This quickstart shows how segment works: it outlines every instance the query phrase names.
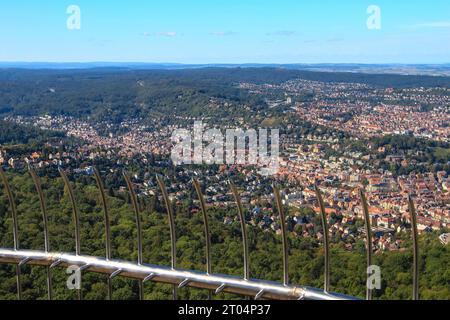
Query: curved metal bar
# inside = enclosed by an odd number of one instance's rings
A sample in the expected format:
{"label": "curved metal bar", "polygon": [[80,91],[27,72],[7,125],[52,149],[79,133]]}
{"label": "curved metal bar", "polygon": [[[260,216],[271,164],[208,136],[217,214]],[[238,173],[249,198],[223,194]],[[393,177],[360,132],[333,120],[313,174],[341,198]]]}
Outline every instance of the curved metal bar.
{"label": "curved metal bar", "polygon": [[226,288],[226,284],[223,283],[218,287],[217,288],[215,291],[215,294],[220,294],[218,293],[224,292],[222,291]]}
{"label": "curved metal bar", "polygon": [[286,221],[283,207],[279,189],[274,185],[273,190],[279,215],[282,235],[283,255],[283,283],[284,285],[288,285],[289,281],[288,268],[288,245],[287,240],[286,227],[285,223]]}
{"label": "curved metal bar", "polygon": [[72,265],[82,266],[89,265],[89,272],[93,272],[108,275],[112,274],[115,270],[122,270],[121,277],[142,280],[152,273],[156,276],[151,280],[160,283],[172,284],[177,286],[187,279],[191,280],[186,286],[200,289],[213,290],[220,288],[229,293],[253,297],[264,289],[264,294],[262,298],[267,299],[290,300],[296,300],[300,298],[307,300],[359,300],[356,298],[340,294],[322,292],[324,290],[301,286],[283,285],[277,282],[252,279],[253,280],[245,280],[236,276],[208,274],[201,272],[171,268],[146,264],[139,265],[135,263],[126,262],[117,260],[107,260],[103,258],[84,256],[62,253],[49,253],[38,251],[18,251],[10,249],[4,249],[0,248],[0,263],[17,264],[25,258],[31,258],[29,265],[46,266],[52,264],[57,261],[60,261],[59,266],[66,267]]}
{"label": "curved metal bar", "polygon": [[191,281],[191,279],[187,278],[181,282],[178,286],[179,288],[183,288],[187,286]]}
{"label": "curved metal bar", "polygon": [[64,182],[64,183],[68,190],[69,196],[71,202],[73,214],[73,218],[75,229],[75,245],[76,255],[80,255],[81,253],[80,237],[79,216],[78,208],[77,207],[73,189],[68,178],[66,174],[62,168],[59,168],[59,172]]}
{"label": "curved metal bar", "polygon": [[20,261],[18,265],[21,266],[25,265],[32,260],[30,259],[32,258],[27,257],[25,258],[21,261]]}
{"label": "curved metal bar", "polygon": [[329,235],[327,217],[323,200],[319,187],[315,184],[315,190],[319,205],[321,214],[322,227],[323,231],[324,247],[324,291],[327,292],[330,290],[330,252]]}
{"label": "curved metal bar", "polygon": [[[44,243],[45,251],[48,252],[50,251],[50,244],[48,226],[48,218],[46,206],[45,199],[42,189],[40,180],[33,168],[29,165],[28,169],[34,183],[36,191],[37,191],[39,198],[42,215],[43,224],[44,238]],[[48,300],[52,300],[53,296],[52,283],[52,271],[48,265],[46,272],[47,272],[47,284]]]}
{"label": "curved metal bar", "polygon": [[60,265],[63,261],[59,259],[57,260],[56,260],[50,264],[50,268],[52,269],[55,268]]}
{"label": "curved metal bar", "polygon": [[[97,187],[100,192],[103,209],[104,215],[105,235],[105,239],[106,259],[109,260],[111,259],[111,247],[110,224],[110,220],[108,208],[105,194],[104,189],[104,185],[99,172],[95,166],[94,169],[94,177],[96,181]],[[112,278],[108,277],[108,300],[112,300]]]}
{"label": "curved metal bar", "polygon": [[[130,194],[131,200],[135,214],[136,225],[137,229],[138,252],[138,263],[140,266],[143,262],[142,239],[142,232],[141,221],[137,199],[135,191],[132,183],[127,173],[123,171],[123,175],[127,185]],[[139,297],[141,301],[144,297],[143,292],[143,282],[139,280]]]}
{"label": "curved metal bar", "polygon": [[[10,205],[12,216],[13,230],[13,234],[14,250],[19,250],[18,222],[17,215],[15,200],[10,187],[8,180],[4,171],[0,165],[0,174]],[[15,265],[16,277],[17,294],[18,300],[22,299],[21,273],[21,269],[19,265]]]}
{"label": "curved metal bar", "polygon": [[[73,189],[67,176],[64,170],[60,167],[58,169],[66,187],[67,187],[69,193],[69,197],[71,202],[73,215],[73,219],[75,228],[75,245],[76,255],[80,255],[81,253],[80,226],[78,209],[77,207]],[[78,300],[82,300],[82,290],[80,289],[81,290],[77,290],[78,298]]]}
{"label": "curved metal bar", "polygon": [[122,269],[117,269],[119,270],[116,270],[109,275],[109,278],[112,279],[120,275],[123,271]]}
{"label": "curved metal bar", "polygon": [[242,205],[240,196],[236,188],[233,183],[230,181],[228,183],[233,194],[237,207],[241,225],[241,230],[243,243],[244,261],[244,279],[246,280],[250,279],[249,258],[249,249],[247,233],[247,229],[245,217]]}
{"label": "curved metal bar", "polygon": [[[200,184],[199,184],[198,180],[194,179],[193,180],[193,184],[197,194],[197,196],[199,200],[202,213],[203,217],[206,246],[206,270],[207,274],[208,274],[212,273],[211,260],[211,239],[209,227],[208,218],[204,197],[202,193]],[[211,290],[208,293],[208,299],[211,300],[212,294]]]}
{"label": "curved metal bar", "polygon": [[[172,269],[176,269],[176,234],[174,216],[171,202],[170,201],[164,181],[160,175],[156,175],[157,182],[162,193],[165,204],[166,210],[168,215],[170,232],[171,242],[171,265]],[[177,298],[177,288],[175,285],[173,288],[173,299],[176,300]]]}
{"label": "curved metal bar", "polygon": [[263,297],[265,293],[264,289],[262,289],[255,295],[254,299],[257,300],[259,300]]}
{"label": "curved metal bar", "polygon": [[413,293],[412,300],[419,300],[419,256],[418,239],[417,222],[415,206],[411,196],[408,196],[409,209],[412,229],[413,251]]}
{"label": "curved metal bar", "polygon": [[[372,264],[372,233],[370,221],[370,217],[369,213],[367,200],[364,192],[361,188],[360,191],[360,196],[362,203],[363,210],[365,223],[366,235],[366,240],[367,244],[366,244],[367,266],[367,270]],[[372,290],[367,282],[366,281],[366,300],[372,300]],[[369,275],[366,271],[367,275],[367,281],[369,280]]]}
{"label": "curved metal bar", "polygon": [[142,280],[143,282],[144,283],[148,281],[149,281],[153,280],[156,276],[156,274],[155,273],[151,273],[148,275]]}

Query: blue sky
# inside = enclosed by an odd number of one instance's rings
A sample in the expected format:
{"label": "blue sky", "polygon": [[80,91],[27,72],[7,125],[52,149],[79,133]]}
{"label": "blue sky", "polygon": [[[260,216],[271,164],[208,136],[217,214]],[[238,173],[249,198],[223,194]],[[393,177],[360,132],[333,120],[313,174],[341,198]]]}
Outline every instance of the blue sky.
{"label": "blue sky", "polygon": [[[450,63],[450,0],[339,0],[127,0],[38,0],[26,0],[14,1],[0,0],[0,61],[61,62],[78,62],[101,61],[128,62],[228,63]],[[81,30],[69,30],[65,24],[69,16],[66,12],[68,5],[77,5],[81,10]],[[369,5],[378,5],[381,10],[381,30],[369,30],[365,24],[369,16],[366,11]]]}

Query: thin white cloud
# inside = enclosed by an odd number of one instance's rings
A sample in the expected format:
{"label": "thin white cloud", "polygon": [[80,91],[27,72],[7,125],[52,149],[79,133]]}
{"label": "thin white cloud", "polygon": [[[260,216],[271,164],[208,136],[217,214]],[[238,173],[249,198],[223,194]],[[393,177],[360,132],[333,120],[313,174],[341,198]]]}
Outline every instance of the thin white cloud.
{"label": "thin white cloud", "polygon": [[436,21],[434,22],[428,22],[414,25],[414,27],[419,28],[450,28],[450,21]]}
{"label": "thin white cloud", "polygon": [[239,33],[232,31],[226,31],[224,32],[222,31],[218,32],[214,32],[210,34],[212,35],[221,37],[226,36],[231,36],[236,35]]}
{"label": "thin white cloud", "polygon": [[160,32],[156,33],[144,32],[140,35],[142,36],[145,37],[155,37],[153,36],[160,37],[174,37],[178,35],[178,34],[179,33],[170,31],[168,32]]}
{"label": "thin white cloud", "polygon": [[156,35],[160,36],[169,37],[173,37],[177,36],[177,32],[170,31],[168,32],[161,32]]}
{"label": "thin white cloud", "polygon": [[271,32],[273,33],[269,33],[266,35],[273,36],[292,36],[296,35],[297,32],[293,30],[278,30],[280,31]]}
{"label": "thin white cloud", "polygon": [[327,42],[341,42],[345,40],[342,38],[330,38],[332,39],[328,39]]}

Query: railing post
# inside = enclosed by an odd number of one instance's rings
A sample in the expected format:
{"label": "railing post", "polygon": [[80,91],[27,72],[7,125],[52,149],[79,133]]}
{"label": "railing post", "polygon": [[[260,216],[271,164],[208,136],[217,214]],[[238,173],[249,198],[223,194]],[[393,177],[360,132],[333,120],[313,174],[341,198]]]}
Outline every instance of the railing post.
{"label": "railing post", "polygon": [[[36,173],[30,164],[28,168],[38,194],[39,198],[42,215],[44,234],[44,242],[45,252],[50,252],[50,244],[48,226],[48,218],[46,206],[45,199],[42,189],[40,180]],[[53,296],[52,283],[52,271],[48,265],[46,268],[47,275],[47,279],[48,299],[52,300]]]}
{"label": "railing post", "polygon": [[[13,232],[14,250],[19,250],[20,244],[19,245],[18,226],[17,213],[15,201],[14,197],[10,188],[8,180],[4,171],[0,165],[0,174],[10,205],[11,212],[12,214]],[[16,268],[16,279],[17,293],[18,301],[22,299],[21,273],[20,265],[16,265],[15,270]]]}
{"label": "railing post", "polygon": [[372,264],[372,236],[370,218],[367,200],[364,191],[360,188],[360,196],[362,203],[363,212],[364,216],[366,233],[366,243],[367,267],[366,272],[367,276],[366,283],[366,300],[372,300],[373,294],[372,290],[369,285],[368,280],[369,282],[369,276],[368,272],[369,268]]}
{"label": "railing post", "polygon": [[328,224],[327,217],[323,200],[319,187],[315,184],[315,190],[319,205],[320,209],[322,225],[324,244],[324,291],[329,293],[330,287],[330,250]]}
{"label": "railing post", "polygon": [[[94,167],[94,177],[96,181],[96,185],[100,192],[103,209],[104,215],[105,237],[106,260],[111,260],[111,247],[110,224],[110,220],[108,208],[105,194],[104,189],[104,185],[101,178],[98,168]],[[108,300],[112,300],[112,278],[108,277]]]}
{"label": "railing post", "polygon": [[[172,269],[176,269],[176,236],[174,216],[171,202],[170,201],[164,181],[160,175],[156,175],[157,182],[162,193],[165,204],[166,209],[168,216],[170,232],[171,244],[171,265]],[[177,298],[177,288],[174,284],[173,289],[173,299],[176,300]]]}
{"label": "railing post", "polygon": [[279,189],[278,189],[274,184],[273,189],[274,194],[279,215],[282,236],[283,256],[283,283],[286,287],[289,283],[288,266],[288,247],[286,229],[286,220]]}
{"label": "railing post", "polygon": [[[76,255],[80,255],[81,253],[80,230],[79,215],[73,189],[67,176],[62,167],[58,168],[60,175],[62,178],[66,187],[67,187],[72,208],[74,225],[75,227],[75,245]],[[82,300],[82,288],[78,289],[80,290],[77,290],[79,300]]]}
{"label": "railing post", "polygon": [[411,196],[408,196],[408,203],[412,230],[413,250],[413,291],[412,300],[419,300],[419,257],[418,238],[417,223],[416,212],[413,200]]}
{"label": "railing post", "polygon": [[[197,196],[199,200],[202,213],[203,216],[204,228],[206,247],[206,270],[207,274],[211,274],[212,272],[211,261],[211,238],[210,234],[208,218],[204,197],[202,193],[200,184],[199,184],[198,180],[194,179],[193,180],[193,184],[197,194]],[[211,290],[209,291],[208,292],[208,299],[211,300],[212,294]]]}
{"label": "railing post", "polygon": [[[142,232],[141,221],[137,199],[135,191],[132,183],[128,174],[124,171],[123,175],[127,185],[130,194],[131,200],[135,214],[136,225],[137,229],[138,252],[138,265],[142,265],[143,261],[142,240]],[[139,279],[139,296],[140,300],[144,300],[143,287],[143,281]]]}
{"label": "railing post", "polygon": [[240,196],[235,186],[229,181],[229,185],[234,197],[237,207],[240,220],[242,237],[243,244],[244,262],[244,278],[245,280],[249,280],[250,276],[249,261],[249,247],[248,243],[247,230],[245,216],[244,214]]}

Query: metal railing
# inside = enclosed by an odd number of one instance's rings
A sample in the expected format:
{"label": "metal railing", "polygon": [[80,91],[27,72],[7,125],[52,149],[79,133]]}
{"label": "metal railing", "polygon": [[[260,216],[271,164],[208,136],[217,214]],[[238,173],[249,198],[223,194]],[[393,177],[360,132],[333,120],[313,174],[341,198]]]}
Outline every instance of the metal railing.
{"label": "metal railing", "polygon": [[[283,252],[283,278],[281,283],[250,278],[249,257],[249,249],[245,216],[239,193],[233,183],[227,182],[236,203],[238,216],[240,221],[243,247],[243,277],[213,274],[211,266],[211,237],[206,206],[200,183],[195,178],[192,183],[199,201],[203,219],[206,247],[206,272],[176,269],[176,238],[173,208],[163,178],[157,174],[156,179],[163,198],[168,217],[171,245],[171,267],[156,266],[143,263],[141,218],[135,188],[128,174],[123,173],[134,210],[137,231],[138,257],[137,263],[112,259],[111,248],[110,218],[103,183],[98,170],[94,167],[94,177],[101,196],[104,216],[106,253],[104,258],[81,255],[79,214],[72,186],[65,172],[60,167],[59,172],[68,191],[72,208],[75,232],[75,254],[50,252],[47,209],[39,178],[32,167],[28,167],[39,198],[42,214],[45,251],[20,250],[19,233],[15,200],[4,171],[0,166],[0,175],[10,206],[12,217],[14,245],[12,249],[0,248],[0,264],[14,264],[16,272],[17,298],[22,299],[21,267],[25,265],[46,266],[48,299],[53,299],[52,276],[52,269],[59,266],[78,266],[80,271],[101,273],[108,275],[108,299],[112,299],[112,279],[117,276],[139,280],[139,298],[144,299],[143,289],[144,283],[150,281],[173,285],[173,299],[177,299],[177,288],[190,287],[208,290],[208,298],[212,299],[212,294],[226,292],[258,299],[300,299],[323,300],[352,300],[357,298],[337,293],[330,293],[330,248],[327,216],[321,192],[316,184],[315,190],[320,211],[323,233],[324,255],[324,289],[290,285],[288,262],[289,251],[287,237],[285,211],[280,194],[280,189],[276,186],[272,187],[280,222]],[[418,239],[415,206],[410,196],[408,200],[412,226],[414,259],[413,266],[413,299],[419,299],[418,284]],[[372,235],[367,201],[363,189],[360,193],[365,224],[367,267],[372,266]],[[366,300],[372,300],[372,291],[367,285]],[[78,299],[82,300],[82,291],[78,290]]]}

